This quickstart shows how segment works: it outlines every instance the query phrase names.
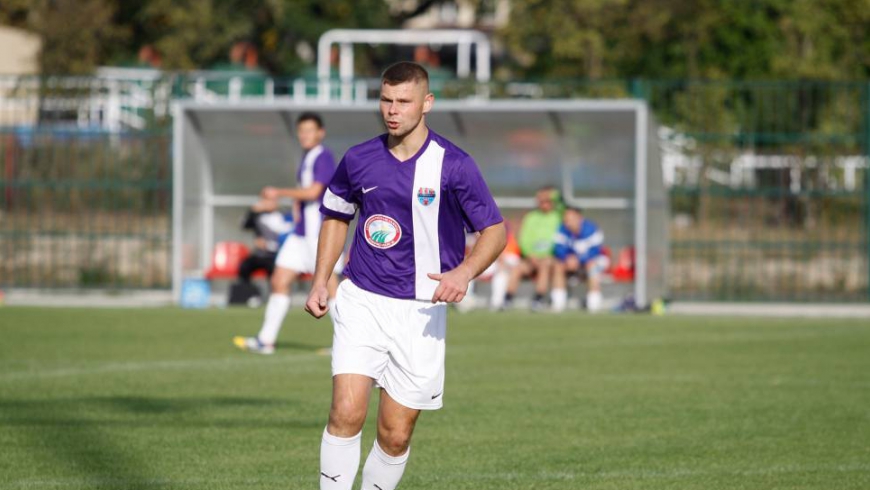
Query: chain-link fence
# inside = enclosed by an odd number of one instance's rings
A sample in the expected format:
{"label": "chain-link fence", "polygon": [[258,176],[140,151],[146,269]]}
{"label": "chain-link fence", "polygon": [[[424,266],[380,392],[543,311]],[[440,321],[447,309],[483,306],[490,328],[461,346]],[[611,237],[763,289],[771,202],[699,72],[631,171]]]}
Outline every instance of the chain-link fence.
{"label": "chain-link fence", "polygon": [[639,85],[640,95],[647,99],[665,129],[662,133],[663,164],[671,182],[671,251],[670,292],[675,298],[756,301],[870,301],[870,246],[870,180],[868,176],[868,141],[870,137],[870,85],[858,83],[786,82],[769,83],[699,82],[646,82]]}
{"label": "chain-link fence", "polygon": [[0,166],[3,170],[0,186],[0,283],[3,287],[56,288],[105,288],[116,289],[169,287],[171,189],[170,134],[165,131],[145,131],[112,135],[99,131],[90,133],[33,127],[16,131],[6,130],[0,132]]}

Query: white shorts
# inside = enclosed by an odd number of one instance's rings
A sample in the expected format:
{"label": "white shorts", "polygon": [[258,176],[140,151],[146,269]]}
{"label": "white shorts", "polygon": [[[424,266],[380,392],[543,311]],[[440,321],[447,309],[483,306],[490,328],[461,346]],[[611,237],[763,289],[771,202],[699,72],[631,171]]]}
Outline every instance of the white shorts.
{"label": "white shorts", "polygon": [[433,410],[441,408],[443,403],[445,345],[447,305],[415,300],[391,298],[363,290],[347,279],[339,285],[333,313],[334,333],[332,352],[332,374],[359,374],[371,377],[397,402],[412,409]]}
{"label": "white shorts", "polygon": [[[317,238],[312,239],[294,234],[289,236],[284,242],[279,250],[276,259],[276,266],[286,269],[289,269],[301,274],[311,274],[315,273],[317,249]],[[343,271],[344,255],[342,254],[335,266],[334,273],[339,274]]]}

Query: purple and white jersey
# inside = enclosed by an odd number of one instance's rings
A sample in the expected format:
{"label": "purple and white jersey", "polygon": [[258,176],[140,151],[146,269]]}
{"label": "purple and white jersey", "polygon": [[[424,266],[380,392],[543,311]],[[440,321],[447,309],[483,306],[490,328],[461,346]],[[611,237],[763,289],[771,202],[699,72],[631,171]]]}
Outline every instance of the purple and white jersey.
{"label": "purple and white jersey", "polygon": [[[300,187],[306,188],[318,181],[327,187],[335,171],[335,161],[331,151],[322,145],[318,145],[304,154],[302,163],[297,170],[297,182]],[[307,232],[317,238],[322,220],[320,209],[321,195],[316,200],[300,201],[301,206],[299,220],[296,224],[294,231],[295,235],[305,236]]]}
{"label": "purple and white jersey", "polygon": [[393,298],[431,300],[439,283],[428,278],[427,273],[442,273],[455,268],[464,259],[465,243],[465,230],[478,231],[504,221],[474,161],[468,154],[430,129],[428,137],[416,155],[402,163],[388,151],[386,134],[348,149],[324,195],[321,210],[325,215],[349,221],[359,211],[359,218],[349,256],[350,260],[343,273],[357,286],[368,291]]}

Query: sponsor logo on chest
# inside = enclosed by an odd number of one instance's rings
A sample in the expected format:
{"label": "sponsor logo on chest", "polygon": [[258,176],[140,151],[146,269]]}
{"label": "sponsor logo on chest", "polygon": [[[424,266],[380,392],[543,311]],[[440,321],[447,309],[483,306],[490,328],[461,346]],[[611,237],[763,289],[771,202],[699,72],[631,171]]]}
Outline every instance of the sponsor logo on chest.
{"label": "sponsor logo on chest", "polygon": [[402,236],[402,230],[398,222],[394,219],[388,216],[380,214],[375,214],[367,219],[364,226],[365,236],[367,243],[374,248],[383,249],[388,249],[396,245],[400,240]]}

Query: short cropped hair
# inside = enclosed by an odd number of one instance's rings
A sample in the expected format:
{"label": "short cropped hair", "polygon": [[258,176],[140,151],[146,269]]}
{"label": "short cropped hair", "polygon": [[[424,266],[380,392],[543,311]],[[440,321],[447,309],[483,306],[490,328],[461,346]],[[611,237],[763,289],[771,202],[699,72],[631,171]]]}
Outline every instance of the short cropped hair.
{"label": "short cropped hair", "polygon": [[323,129],[324,125],[322,119],[320,115],[314,112],[308,111],[301,113],[297,119],[296,124],[297,126],[306,121],[313,121],[317,125],[319,129]]}
{"label": "short cropped hair", "polygon": [[414,62],[403,61],[392,64],[383,72],[382,79],[382,83],[390,85],[397,85],[411,81],[420,83],[424,83],[427,88],[429,84],[429,78],[428,73],[424,67]]}
{"label": "short cropped hair", "polygon": [[562,194],[560,190],[556,186],[551,184],[548,184],[541,187],[537,190],[537,193],[546,192],[550,193],[550,200],[553,205],[559,206],[564,204]]}

